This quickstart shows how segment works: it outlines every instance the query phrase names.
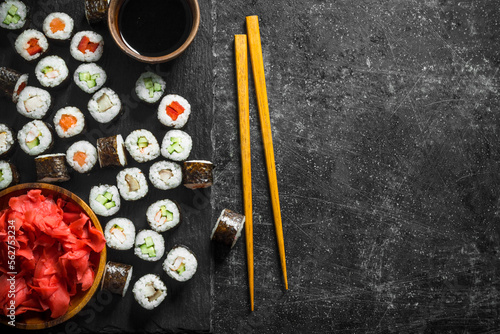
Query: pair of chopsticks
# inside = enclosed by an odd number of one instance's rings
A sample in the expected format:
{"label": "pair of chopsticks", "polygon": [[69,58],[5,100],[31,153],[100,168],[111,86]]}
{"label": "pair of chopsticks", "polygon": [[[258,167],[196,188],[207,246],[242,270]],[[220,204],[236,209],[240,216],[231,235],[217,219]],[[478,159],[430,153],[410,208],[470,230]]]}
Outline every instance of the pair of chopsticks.
{"label": "pair of chopsticks", "polygon": [[283,231],[277,181],[272,135],[266,86],[258,16],[246,16],[247,35],[235,35],[235,55],[239,114],[243,188],[245,223],[248,274],[251,310],[254,311],[254,274],[253,241],[252,198],[251,173],[250,134],[249,113],[248,70],[247,43],[249,47],[257,101],[264,147],[265,158],[270,190],[276,235],[284,281],[285,289],[288,289]]}

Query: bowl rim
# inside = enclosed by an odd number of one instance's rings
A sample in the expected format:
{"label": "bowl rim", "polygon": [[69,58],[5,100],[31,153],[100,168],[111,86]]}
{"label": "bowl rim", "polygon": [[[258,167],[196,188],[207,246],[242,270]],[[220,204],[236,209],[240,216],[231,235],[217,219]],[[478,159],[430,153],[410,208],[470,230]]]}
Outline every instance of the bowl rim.
{"label": "bowl rim", "polygon": [[[17,318],[15,324],[15,328],[19,329],[34,330],[49,328],[62,323],[71,318],[84,308],[86,305],[94,295],[98,287],[104,272],[104,268],[106,263],[106,245],[99,254],[99,263],[92,286],[86,291],[84,296],[78,305],[61,316],[43,323],[31,323],[17,322]],[[0,198],[14,192],[22,190],[37,189],[46,190],[56,192],[73,201],[78,204],[89,217],[95,228],[104,233],[101,225],[97,217],[89,205],[78,196],[72,192],[66,189],[56,185],[44,183],[24,183],[12,186],[0,191]],[[0,315],[0,322],[11,327],[13,326],[7,324],[8,320],[4,315]]]}
{"label": "bowl rim", "polygon": [[135,59],[141,62],[153,64],[163,63],[174,59],[184,52],[194,39],[198,31],[200,22],[200,10],[198,0],[186,0],[191,8],[193,19],[193,25],[187,38],[179,48],[172,52],[166,55],[155,57],[144,56],[137,53],[130,49],[130,48],[123,40],[119,31],[118,22],[119,9],[123,4],[125,0],[112,0],[109,4],[107,16],[107,24],[112,38],[122,52]]}

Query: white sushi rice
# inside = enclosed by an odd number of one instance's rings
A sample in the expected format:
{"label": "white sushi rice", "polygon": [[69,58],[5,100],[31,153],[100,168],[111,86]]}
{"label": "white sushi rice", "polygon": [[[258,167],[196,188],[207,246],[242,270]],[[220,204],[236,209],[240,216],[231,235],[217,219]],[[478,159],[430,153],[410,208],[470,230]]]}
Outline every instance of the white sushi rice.
{"label": "white sushi rice", "polygon": [[[149,261],[158,261],[164,255],[165,249],[165,244],[164,239],[162,235],[152,230],[141,230],[136,236],[134,250],[135,255],[144,260]],[[143,253],[140,247],[146,243],[146,238],[151,237],[155,253],[155,256],[151,256],[147,253]]]}
{"label": "white sushi rice", "polygon": [[[42,32],[32,29],[27,29],[20,34],[17,38],[15,42],[15,48],[18,54],[22,56],[25,60],[30,61],[38,58],[47,51],[49,45],[47,40],[45,36]],[[42,52],[34,54],[35,55],[30,55],[27,50],[29,46],[28,42],[33,38],[38,39],[38,44],[41,48]]]}
{"label": "white sushi rice", "polygon": [[148,192],[148,186],[147,181],[145,176],[139,168],[134,167],[132,168],[127,168],[123,170],[118,173],[116,178],[119,191],[123,199],[130,201],[134,201],[144,197]]}
{"label": "white sushi rice", "polygon": [[97,122],[102,123],[107,123],[111,121],[120,113],[121,109],[121,102],[118,96],[114,91],[109,88],[102,88],[94,94],[88,103],[88,109],[91,115]]}
{"label": "white sushi rice", "polygon": [[[136,130],[132,132],[126,137],[125,141],[125,145],[128,151],[134,160],[138,162],[145,162],[153,160],[157,158],[160,154],[160,148],[156,138],[151,132],[147,130],[142,129],[140,130]],[[147,140],[148,146],[144,147],[139,147],[138,140],[143,136]]]}
{"label": "white sushi rice", "polygon": [[[43,23],[43,31],[47,37],[52,39],[59,40],[69,40],[73,31],[74,26],[74,22],[72,18],[68,14],[60,12],[53,12],[48,15],[45,19]],[[64,29],[53,33],[50,26],[51,22],[56,18],[60,19],[65,25]]]}
{"label": "white sushi rice", "polygon": [[[80,173],[84,173],[88,172],[93,168],[96,163],[97,159],[97,150],[90,142],[82,140],[74,143],[70,146],[66,152],[66,160],[69,165],[76,171]],[[85,153],[86,157],[84,165],[82,166],[76,161],[74,160],[74,156],[77,152],[81,152]]]}
{"label": "white sushi rice", "polygon": [[[114,214],[119,211],[120,207],[120,196],[117,187],[113,185],[103,184],[105,185],[101,185],[92,187],[90,193],[89,198],[89,202],[90,206],[94,212],[98,215],[103,216],[110,216]],[[103,195],[107,192],[112,193],[112,199],[110,200],[115,202],[115,206],[109,209],[108,209],[101,203],[97,199],[99,195]]]}
{"label": "white sushi rice", "polygon": [[[177,226],[180,222],[181,216],[178,205],[174,202],[168,199],[164,199],[156,202],[150,205],[147,210],[146,214],[148,222],[152,229],[158,232],[164,232]],[[172,214],[172,218],[173,219],[169,220],[161,215],[161,207],[165,205],[165,209]]]}
{"label": "white sushi rice", "polygon": [[[18,133],[17,139],[22,150],[26,153],[30,155],[35,156],[43,153],[48,150],[51,146],[53,142],[52,133],[47,124],[42,121],[38,120],[34,120],[24,125]],[[33,147],[32,148],[28,147],[28,142],[32,142],[34,140],[38,140],[39,144]]]}
{"label": "white sushi rice", "polygon": [[175,188],[179,186],[182,182],[182,171],[181,166],[176,163],[167,161],[160,161],[155,163],[150,167],[149,174],[149,178],[151,182],[157,189],[166,190]]}
{"label": "white sushi rice", "polygon": [[13,133],[11,129],[7,125],[3,124],[0,123],[0,156],[4,155],[6,153],[11,149],[15,142],[15,138]]}
{"label": "white sushi rice", "polygon": [[27,86],[29,87],[25,87],[19,96],[16,106],[17,111],[22,115],[29,118],[34,119],[40,119],[44,118],[51,105],[51,97],[49,93],[45,90],[40,88]]}
{"label": "white sushi rice", "polygon": [[[163,270],[172,278],[178,281],[183,282],[188,280],[192,278],[196,271],[198,266],[197,260],[195,256],[187,247],[179,245],[170,250],[163,264]],[[179,270],[182,266],[184,264],[184,271]]]}
{"label": "white sushi rice", "polygon": [[[191,111],[191,107],[188,101],[184,98],[178,95],[171,94],[165,96],[161,101],[159,105],[158,110],[157,116],[159,121],[164,125],[169,127],[178,128],[182,128],[187,122],[189,118]],[[184,108],[184,112],[178,116],[176,120],[174,120],[167,114],[166,109],[170,104],[175,101],[177,102]]]}
{"label": "white sushi rice", "polygon": [[[82,64],[75,70],[73,78],[76,85],[86,93],[94,93],[98,90],[103,86],[107,79],[106,73],[103,68],[94,63],[87,63]],[[80,73],[89,73],[90,76],[94,78],[90,80],[91,83],[89,84],[88,81],[80,80]],[[88,86],[94,84],[95,82],[95,86],[90,87]]]}
{"label": "white sushi rice", "polygon": [[142,307],[146,309],[151,310],[155,308],[164,300],[167,295],[167,288],[161,279],[157,275],[153,274],[147,274],[139,279],[134,285],[133,289],[133,293],[136,300]]}
{"label": "white sushi rice", "polygon": [[[47,56],[39,61],[35,69],[35,74],[38,80],[42,86],[47,87],[55,87],[61,84],[65,80],[66,80],[69,74],[69,71],[64,60],[58,56]],[[52,71],[45,73],[43,72],[49,67],[53,69]]]}
{"label": "white sushi rice", "polygon": [[17,104],[19,96],[18,92],[22,85],[24,84],[24,87],[26,87],[28,83],[29,75],[27,74],[23,74],[18,80],[15,86],[12,97],[12,101]]}
{"label": "white sushi rice", "polygon": [[161,152],[162,156],[168,159],[175,161],[182,161],[187,159],[191,151],[192,147],[192,140],[190,136],[186,132],[179,130],[171,130],[166,133],[162,142],[161,148]]}
{"label": "white sushi rice", "polygon": [[[101,35],[92,31],[83,31],[76,33],[73,37],[71,41],[70,48],[70,53],[76,60],[84,62],[93,62],[98,61],[101,57],[103,53],[104,41]],[[93,52],[86,50],[85,53],[81,52],[78,47],[83,37],[88,37],[91,43],[99,43],[97,49]]]}
{"label": "white sushi rice", "polygon": [[104,234],[108,247],[119,250],[126,250],[130,249],[134,246],[135,236],[135,227],[132,221],[126,218],[114,218],[107,223],[105,227],[105,232]]}
{"label": "white sushi rice", "polygon": [[[28,9],[24,3],[20,1],[14,0],[6,0],[0,4],[0,27],[11,30],[14,30],[22,28],[25,25],[28,12]],[[14,5],[17,9],[16,13],[20,17],[16,24],[12,22],[8,24],[5,23],[6,18],[9,10]]]}
{"label": "white sushi rice", "polygon": [[[163,94],[165,90],[166,84],[165,80],[158,75],[152,72],[146,72],[141,74],[135,85],[135,91],[138,97],[142,100],[148,103],[155,103],[160,99]],[[160,91],[154,91],[152,98],[150,93],[150,89],[146,88],[146,81],[150,78],[152,83],[160,85]]]}
{"label": "white sushi rice", "polygon": [[[54,124],[57,135],[61,138],[68,138],[72,137],[81,133],[85,127],[85,120],[84,115],[79,109],[75,107],[69,106],[58,110],[55,115],[53,119]],[[72,116],[76,118],[77,122],[66,131],[61,127],[60,122],[63,115],[67,115]]]}
{"label": "white sushi rice", "polygon": [[0,161],[0,168],[1,176],[0,185],[0,189],[3,189],[9,186],[13,181],[13,172],[9,163],[5,161]]}

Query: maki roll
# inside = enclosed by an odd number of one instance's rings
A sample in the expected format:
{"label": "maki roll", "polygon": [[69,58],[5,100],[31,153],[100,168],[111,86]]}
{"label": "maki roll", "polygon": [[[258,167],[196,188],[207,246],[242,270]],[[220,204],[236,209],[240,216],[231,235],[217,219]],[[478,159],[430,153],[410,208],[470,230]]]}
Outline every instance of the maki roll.
{"label": "maki roll", "polygon": [[98,215],[103,216],[110,216],[116,213],[120,208],[120,197],[116,186],[104,184],[105,185],[101,185],[92,187],[90,193],[89,198],[89,202],[90,206],[94,212]]}
{"label": "maki roll", "polygon": [[182,168],[183,179],[182,181],[185,187],[192,189],[205,188],[210,187],[213,183],[213,165],[210,161],[200,160],[192,160],[190,161],[185,161]]}
{"label": "maki roll", "polygon": [[219,243],[231,248],[233,247],[240,236],[245,222],[245,216],[227,209],[224,209],[218,219],[212,231],[211,238],[212,241]]}
{"label": "maki roll", "polygon": [[35,158],[35,163],[37,178],[37,182],[62,182],[70,180],[70,176],[67,169],[66,164],[66,155],[62,153],[52,154],[42,155]]}
{"label": "maki roll", "polygon": [[98,61],[101,57],[103,53],[104,40],[100,34],[90,31],[82,31],[75,34],[71,41],[70,48],[70,53],[76,60],[84,62],[93,62]]}
{"label": "maki roll", "polygon": [[29,76],[28,74],[22,74],[12,69],[4,67],[0,67],[0,91],[6,96],[12,99],[13,103],[17,103],[19,95],[27,85]]}
{"label": "maki roll", "polygon": [[177,163],[165,161],[160,161],[151,165],[149,172],[149,178],[154,187],[158,189],[165,190],[172,189],[177,187],[181,184],[182,180],[182,169]]}
{"label": "maki roll", "polygon": [[40,119],[44,118],[51,106],[52,102],[50,94],[46,90],[39,88],[29,86],[22,90],[22,91],[18,98],[16,106],[17,111],[22,115],[29,118],[36,119]]}
{"label": "maki roll", "polygon": [[148,190],[148,186],[146,178],[142,172],[139,168],[126,168],[118,173],[116,178],[118,188],[123,199],[131,201],[137,200],[146,196]]}
{"label": "maki roll", "polygon": [[69,71],[64,60],[57,56],[49,56],[40,60],[35,69],[35,74],[38,80],[42,86],[47,87],[56,87],[60,85],[68,79]]}
{"label": "maki roll", "polygon": [[13,132],[11,128],[5,124],[0,124],[0,158],[3,158],[9,155],[13,150],[15,142],[15,137]]}
{"label": "maki roll", "polygon": [[72,18],[68,14],[60,12],[55,12],[48,15],[45,19],[43,23],[43,31],[48,38],[60,41],[65,41],[69,40],[72,34],[74,26],[74,22]]}
{"label": "maki roll", "polygon": [[160,99],[164,92],[166,85],[165,81],[158,75],[152,72],[144,72],[139,78],[136,83],[135,87],[135,91],[138,97],[143,101],[149,103],[155,103]]}
{"label": "maki roll", "polygon": [[84,130],[85,126],[85,121],[83,113],[79,109],[75,107],[70,106],[58,110],[55,115],[53,120],[55,128],[57,135],[61,138],[69,138],[75,136],[79,134]]}
{"label": "maki roll", "polygon": [[161,101],[158,108],[158,112],[157,116],[159,121],[164,125],[170,127],[177,128],[181,128],[185,125],[188,120],[189,116],[191,112],[191,107],[188,101],[182,97],[178,95],[170,94],[172,95],[166,95]]}
{"label": "maki roll", "polygon": [[97,160],[97,150],[90,142],[86,141],[78,141],[71,145],[68,149],[66,153],[66,160],[69,165],[76,171],[80,173],[85,173],[90,171],[94,166]]}
{"label": "maki roll", "polygon": [[148,222],[152,229],[157,232],[164,232],[175,227],[179,224],[181,220],[181,216],[180,209],[177,203],[168,199],[164,199],[156,202],[150,205],[147,210],[146,214]]}
{"label": "maki roll", "polygon": [[75,70],[73,78],[76,85],[86,93],[94,93],[102,87],[107,80],[107,76],[105,71],[101,67],[94,63],[90,63],[88,64],[82,64]]}
{"label": "maki roll", "polygon": [[15,30],[23,28],[26,23],[28,14],[28,8],[23,2],[15,0],[7,0],[0,4],[0,27],[11,30]]}
{"label": "maki roll", "polygon": [[0,161],[0,189],[2,189],[15,185],[19,183],[19,174],[15,166],[12,164],[8,162],[4,161]]}
{"label": "maki roll", "polygon": [[39,155],[45,153],[51,149],[53,144],[53,139],[52,132],[48,124],[42,121],[34,120],[24,125],[18,133],[17,137],[19,145],[24,152],[30,155],[34,156]]}
{"label": "maki roll", "polygon": [[138,162],[144,162],[156,159],[160,154],[160,150],[159,145],[155,137],[151,132],[147,130],[142,129],[140,130],[136,130],[130,133],[125,140],[125,145],[128,151],[134,160]]}
{"label": "maki roll", "polygon": [[181,245],[175,245],[169,252],[163,264],[163,270],[172,278],[180,282],[184,282],[192,278],[196,271],[198,266],[198,263],[196,257],[192,251],[188,247]]}
{"label": "maki roll", "polygon": [[108,88],[102,88],[94,94],[88,104],[88,109],[91,115],[97,122],[102,123],[107,123],[111,121],[120,113],[121,109],[121,102],[117,94],[112,90]]}
{"label": "maki roll", "polygon": [[162,236],[158,233],[154,231],[150,230],[141,230],[137,235],[135,241],[134,253],[140,258],[147,261],[156,261],[160,259],[163,255],[165,250],[164,240]]}
{"label": "maki roll", "polygon": [[32,29],[28,29],[21,33],[17,38],[15,42],[15,48],[18,54],[26,60],[30,61],[34,60],[38,58],[47,51],[49,45],[47,40],[44,34],[39,31]]}
{"label": "maki roll", "polygon": [[158,276],[154,274],[147,274],[139,279],[134,285],[133,291],[134,297],[139,304],[144,308],[150,310],[155,308],[164,300],[167,295],[167,288]]}
{"label": "maki roll", "polygon": [[135,234],[135,227],[132,221],[126,218],[114,218],[107,223],[105,229],[105,234],[106,244],[111,248],[119,250],[126,250],[130,249],[134,246]]}
{"label": "maki roll", "polygon": [[133,266],[114,262],[108,261],[105,267],[103,277],[101,283],[101,289],[107,290],[113,293],[123,296],[125,295],[131,280],[133,271]]}
{"label": "maki roll", "polygon": [[190,136],[185,132],[180,130],[171,130],[166,133],[162,142],[161,151],[162,156],[171,160],[177,161],[181,161],[186,160],[190,153],[192,148],[192,140]]}
{"label": "maki roll", "polygon": [[106,19],[109,5],[109,0],[85,0],[85,15],[87,20],[90,25],[98,23],[103,21]]}
{"label": "maki roll", "polygon": [[97,147],[98,157],[99,163],[101,168],[108,167],[124,167],[127,163],[126,156],[124,148],[123,139],[121,135],[110,136],[112,137],[99,138],[97,141]]}

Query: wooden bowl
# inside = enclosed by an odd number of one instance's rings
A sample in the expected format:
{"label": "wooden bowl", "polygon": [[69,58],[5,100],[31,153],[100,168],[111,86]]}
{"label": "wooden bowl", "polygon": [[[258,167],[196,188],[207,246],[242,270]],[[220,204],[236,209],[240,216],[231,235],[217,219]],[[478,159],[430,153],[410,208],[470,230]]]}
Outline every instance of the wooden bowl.
{"label": "wooden bowl", "polygon": [[[123,52],[135,59],[142,62],[154,64],[166,62],[175,58],[185,51],[192,42],[196,35],[199,27],[200,19],[200,12],[199,5],[197,0],[186,0],[191,10],[192,14],[193,22],[190,33],[184,43],[176,50],[168,54],[156,57],[150,57],[142,55],[131,49],[123,40],[120,32],[119,23],[119,11],[125,0],[112,0],[109,4],[107,21],[110,33],[114,41]],[[147,5],[146,1],[144,5]]]}
{"label": "wooden bowl", "polygon": [[[72,296],[70,301],[70,305],[67,313],[60,317],[54,319],[50,318],[50,312],[42,312],[44,313],[29,311],[20,315],[16,315],[15,322],[16,328],[22,329],[33,330],[43,329],[57,325],[69,319],[79,312],[88,302],[94,294],[98,287],[103,274],[106,261],[106,247],[104,247],[99,256],[94,259],[90,258],[93,262],[97,270],[93,284],[88,290],[84,291],[79,290],[76,295]],[[0,192],[0,210],[4,209],[8,206],[9,198],[25,194],[32,189],[41,189],[44,196],[52,195],[55,198],[60,198],[78,205],[86,215],[88,215],[93,224],[99,231],[103,232],[102,228],[97,217],[88,205],[81,199],[70,191],[55,185],[42,183],[26,183],[13,186]],[[0,321],[8,326],[9,319],[2,315]]]}

